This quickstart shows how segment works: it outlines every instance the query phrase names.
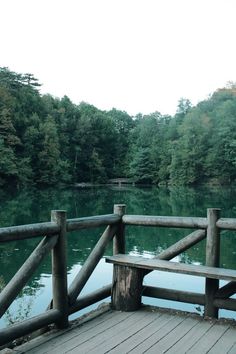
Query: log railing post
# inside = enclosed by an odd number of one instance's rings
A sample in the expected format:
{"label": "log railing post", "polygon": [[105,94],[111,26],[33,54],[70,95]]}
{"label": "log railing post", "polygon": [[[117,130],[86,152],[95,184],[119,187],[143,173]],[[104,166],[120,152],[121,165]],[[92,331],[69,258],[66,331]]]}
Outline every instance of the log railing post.
{"label": "log railing post", "polygon": [[[119,223],[119,227],[113,239],[113,253],[114,255],[120,253],[125,253],[125,226],[122,222],[122,220]],[[116,214],[120,216],[122,218],[122,217],[125,213],[126,209],[126,205],[124,204],[115,204],[114,207],[114,214]]]}
{"label": "log railing post", "polygon": [[[212,209],[207,209],[207,213],[208,225],[207,230],[206,253],[206,266],[219,267],[220,259],[220,229],[216,225],[217,221],[220,217],[221,209],[216,209],[210,208]],[[209,317],[218,318],[218,308],[215,307],[213,303],[214,303],[215,294],[219,287],[219,280],[206,278],[205,289],[205,317]]]}
{"label": "log railing post", "polygon": [[68,325],[68,301],[67,278],[67,250],[66,227],[66,211],[60,210],[56,210],[51,212],[51,221],[56,222],[60,228],[58,241],[56,245],[52,251],[52,271],[53,293],[53,309],[59,310],[61,314],[61,317],[56,324],[59,328],[66,328]]}
{"label": "log railing post", "polygon": [[[142,270],[129,267],[125,267],[117,265],[113,265],[113,279],[111,299],[112,299],[112,308],[116,310],[127,311],[132,311],[137,310],[141,306],[141,302],[142,284],[144,273]],[[116,234],[113,239],[113,255],[120,253],[125,254],[125,226],[121,219]],[[126,209],[126,205],[122,204],[115,204],[114,207],[114,214],[117,214],[122,217],[125,213]]]}

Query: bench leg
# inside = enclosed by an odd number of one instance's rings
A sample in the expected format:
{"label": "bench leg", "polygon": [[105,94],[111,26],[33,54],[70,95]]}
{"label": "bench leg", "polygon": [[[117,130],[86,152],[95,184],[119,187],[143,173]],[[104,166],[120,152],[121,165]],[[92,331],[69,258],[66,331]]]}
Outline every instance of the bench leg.
{"label": "bench leg", "polygon": [[112,307],[114,310],[125,311],[134,311],[140,308],[141,306],[142,289],[142,285],[144,274],[143,270],[126,266],[114,265],[113,272],[112,300]]}
{"label": "bench leg", "polygon": [[205,306],[204,317],[217,318],[218,318],[218,315],[219,309],[216,307],[214,305],[215,294],[219,288],[219,280],[215,279],[206,278],[205,285]]}

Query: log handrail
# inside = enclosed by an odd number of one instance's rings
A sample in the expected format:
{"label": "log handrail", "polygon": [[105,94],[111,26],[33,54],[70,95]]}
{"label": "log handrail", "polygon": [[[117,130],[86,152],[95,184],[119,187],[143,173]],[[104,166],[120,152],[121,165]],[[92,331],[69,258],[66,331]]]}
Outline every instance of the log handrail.
{"label": "log handrail", "polygon": [[[28,238],[42,237],[41,241],[37,247],[12,279],[0,293],[0,316],[5,312],[20,291],[48,252],[52,251],[53,300],[50,309],[43,314],[14,325],[1,331],[0,346],[12,340],[50,324],[54,323],[60,328],[65,328],[68,324],[68,316],[77,311],[111,295],[115,285],[108,285],[85,296],[79,296],[83,288],[99,261],[103,256],[107,245],[113,238],[113,254],[125,253],[125,228],[129,225],[176,228],[195,229],[194,231],[159,254],[156,258],[170,260],[202,240],[207,236],[207,265],[217,267],[219,262],[219,242],[220,230],[236,230],[236,219],[221,218],[213,212],[213,218],[209,215],[216,209],[208,209],[208,217],[188,217],[144,215],[125,215],[125,205],[114,205],[113,214],[85,217],[67,220],[65,211],[52,211],[51,222],[47,222],[9,227],[0,228],[0,242],[20,241]],[[228,299],[236,290],[235,281],[219,289],[217,282],[208,281],[206,285],[207,296],[195,293],[150,287],[144,287],[142,291],[144,296],[160,297],[171,300],[193,302],[208,306],[207,313],[211,315],[217,315],[218,308],[236,309],[236,299]],[[95,227],[106,226],[105,230],[69,288],[67,289],[66,233]]]}
{"label": "log handrail", "polygon": [[[0,228],[0,242],[5,242],[16,241],[38,237],[46,235],[51,236],[58,234],[60,228],[56,222],[50,221],[52,222],[47,222],[31,224]],[[121,220],[120,216],[116,214],[109,214],[103,215],[86,217],[71,219],[67,219],[66,226],[66,231],[69,232],[76,231],[81,229],[94,228],[105,225],[110,225],[115,224]]]}
{"label": "log handrail", "polygon": [[151,226],[169,227],[180,228],[203,228],[201,229],[207,228],[208,223],[206,218],[192,217],[182,217],[168,216],[164,216],[132,215],[124,215],[122,218],[123,223],[128,225]]}
{"label": "log handrail", "polygon": [[[93,271],[97,264],[101,259],[108,244],[112,239],[117,231],[120,230],[121,215],[117,213],[71,219],[66,219],[66,212],[61,210],[51,211],[51,222],[38,223],[34,224],[0,228],[0,242],[20,241],[26,239],[38,237],[44,237],[38,245],[11,280],[3,289],[0,294],[0,317],[5,313],[8,308],[15,299],[44,258],[51,250],[52,254],[52,269],[53,299],[50,306],[45,313],[36,316],[10,326],[0,331],[0,349],[8,342],[37,330],[41,329],[50,324],[55,323],[59,329],[68,327],[68,316],[73,313],[78,311],[111,295],[111,284],[105,287],[97,290],[88,295],[77,298]],[[67,250],[66,239],[67,232],[77,231],[77,230],[100,227],[101,226],[108,226],[78,274],[72,284],[68,292],[67,285],[67,274],[66,270],[67,266],[66,254]]]}
{"label": "log handrail", "polygon": [[[149,226],[169,227],[178,228],[195,228],[206,229],[208,225],[207,218],[199,217],[189,217],[167,216],[141,215],[129,215],[127,214],[123,216],[122,220],[125,225]],[[219,229],[226,230],[236,230],[236,218],[221,218],[217,220],[216,225]]]}
{"label": "log handrail", "polygon": [[[205,287],[205,295],[181,291],[142,286],[143,277],[151,271],[152,267],[148,269],[142,267],[138,270],[139,267],[130,265],[122,265],[114,264],[112,295],[112,307],[119,310],[126,310],[130,311],[136,309],[141,305],[141,295],[192,303],[197,303],[205,306],[205,317],[218,317],[218,308],[236,310],[236,299],[230,299],[230,296],[236,293],[236,284],[235,280],[220,288],[218,279],[212,279],[206,276]],[[206,237],[206,266],[215,267],[219,267],[220,259],[220,230],[232,230],[236,231],[236,218],[220,218],[220,209],[208,208],[206,218],[192,217],[161,216],[143,215],[123,215],[122,222],[127,225],[162,227],[185,228],[189,229],[193,228],[198,229],[189,235],[169,247],[154,258],[166,260],[170,260]]]}

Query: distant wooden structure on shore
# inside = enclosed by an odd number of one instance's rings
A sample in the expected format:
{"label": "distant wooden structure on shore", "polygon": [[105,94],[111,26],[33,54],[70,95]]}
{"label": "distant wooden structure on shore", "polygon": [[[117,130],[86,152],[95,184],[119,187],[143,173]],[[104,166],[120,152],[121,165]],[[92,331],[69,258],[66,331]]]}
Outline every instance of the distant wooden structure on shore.
{"label": "distant wooden structure on shore", "polygon": [[134,186],[135,184],[134,180],[130,178],[112,178],[114,179],[110,179],[109,182],[108,180],[109,184],[118,184],[119,188],[120,187],[124,184],[124,185],[131,184]]}

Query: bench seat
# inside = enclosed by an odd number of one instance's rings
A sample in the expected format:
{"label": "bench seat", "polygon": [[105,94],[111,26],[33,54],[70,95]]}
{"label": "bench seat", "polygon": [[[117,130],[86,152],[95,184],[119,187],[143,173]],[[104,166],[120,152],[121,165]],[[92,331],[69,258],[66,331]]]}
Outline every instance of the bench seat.
{"label": "bench seat", "polygon": [[224,280],[231,281],[236,281],[236,270],[220,268],[206,266],[200,265],[195,265],[182,263],[172,262],[173,261],[160,260],[156,258],[151,259],[138,256],[134,256],[122,254],[118,254],[110,257],[105,257],[106,262],[115,264],[116,265],[125,266],[150,270],[155,270],[186,274],[190,275],[203,277],[207,278]]}

